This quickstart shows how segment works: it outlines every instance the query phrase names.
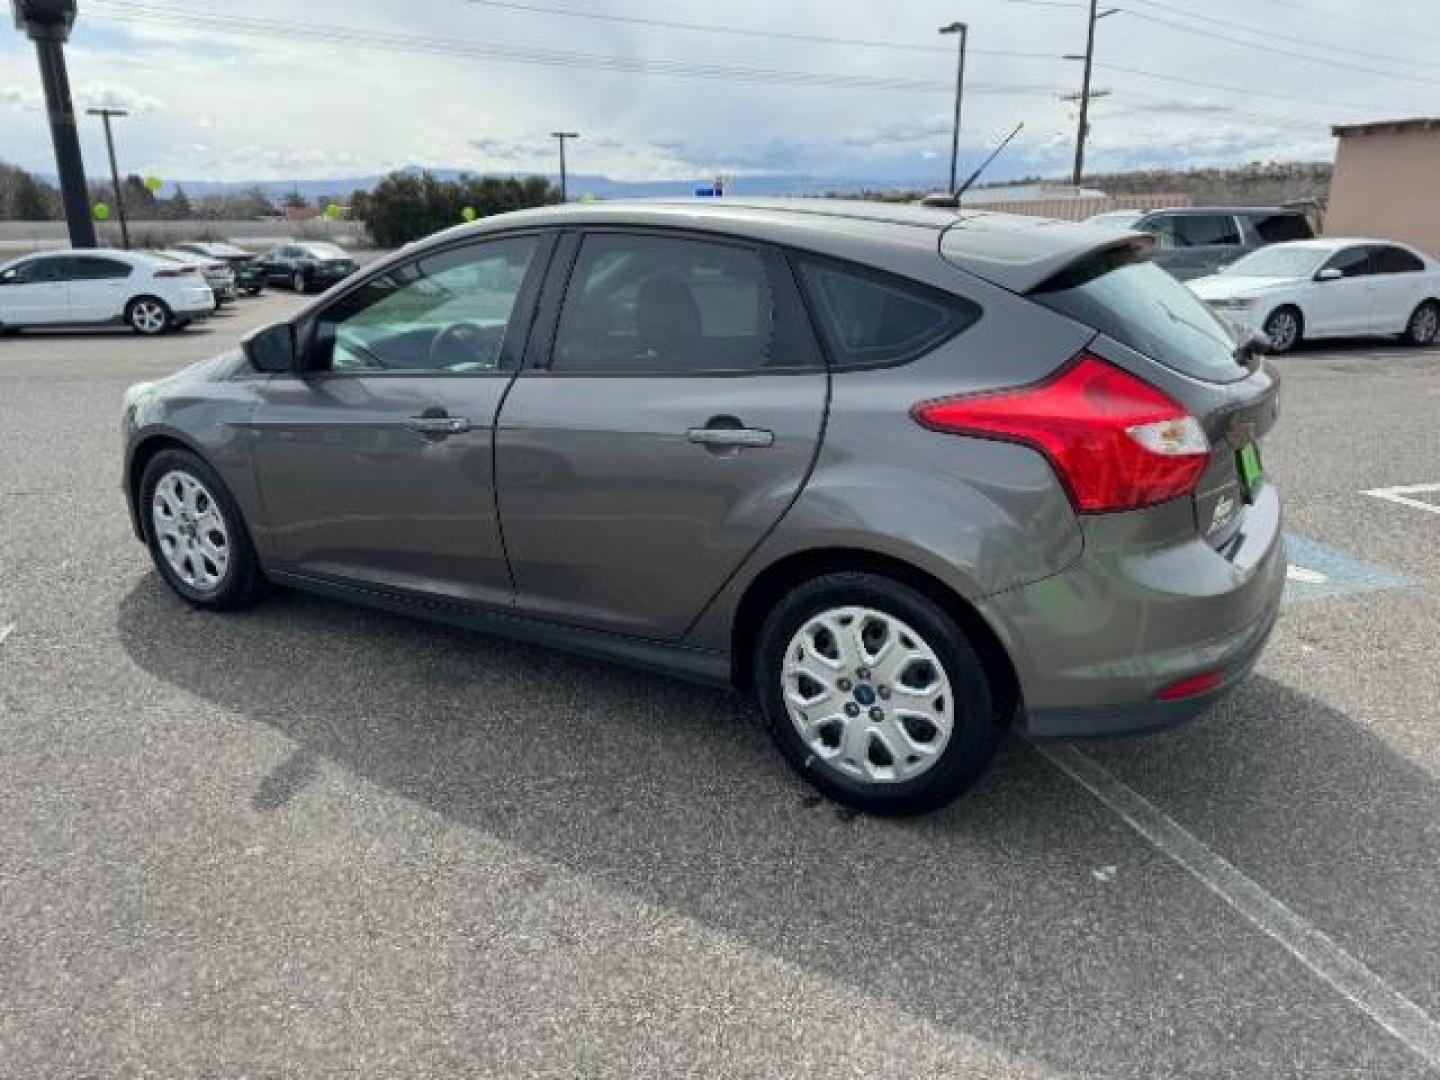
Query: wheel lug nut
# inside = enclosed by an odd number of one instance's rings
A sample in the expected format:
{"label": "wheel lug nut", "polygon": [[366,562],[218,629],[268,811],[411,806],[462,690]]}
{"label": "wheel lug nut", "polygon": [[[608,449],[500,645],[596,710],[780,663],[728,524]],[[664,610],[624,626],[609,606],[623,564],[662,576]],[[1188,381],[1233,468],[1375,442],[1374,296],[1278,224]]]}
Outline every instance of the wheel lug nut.
{"label": "wheel lug nut", "polygon": [[856,677],[862,681],[868,681],[870,677],[870,671],[864,667],[856,671]]}
{"label": "wheel lug nut", "polygon": [[869,711],[869,716],[871,720],[877,723],[884,719],[884,713],[882,709],[878,707],[872,707]]}
{"label": "wheel lug nut", "polygon": [[852,688],[852,684],[850,680],[842,677],[837,683],[838,689],[842,692],[849,692]]}
{"label": "wheel lug nut", "polygon": [[859,715],[859,706],[852,702],[846,704],[844,710],[847,716],[853,718]]}
{"label": "wheel lug nut", "polygon": [[882,685],[877,690],[878,695],[882,699],[888,700],[891,695],[890,687]]}

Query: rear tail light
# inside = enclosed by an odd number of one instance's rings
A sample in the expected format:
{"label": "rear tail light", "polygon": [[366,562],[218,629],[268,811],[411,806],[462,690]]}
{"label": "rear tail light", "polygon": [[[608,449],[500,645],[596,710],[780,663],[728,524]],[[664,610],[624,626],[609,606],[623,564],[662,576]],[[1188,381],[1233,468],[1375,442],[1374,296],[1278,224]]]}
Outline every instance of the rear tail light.
{"label": "rear tail light", "polygon": [[1183,407],[1155,387],[1083,351],[1057,376],[1042,384],[999,393],[941,399],[914,406],[912,416],[923,426],[944,433],[1017,442],[1037,449],[1049,459],[1080,513],[1116,512],[1150,506],[1192,493],[1207,465],[1210,447],[1202,427]]}

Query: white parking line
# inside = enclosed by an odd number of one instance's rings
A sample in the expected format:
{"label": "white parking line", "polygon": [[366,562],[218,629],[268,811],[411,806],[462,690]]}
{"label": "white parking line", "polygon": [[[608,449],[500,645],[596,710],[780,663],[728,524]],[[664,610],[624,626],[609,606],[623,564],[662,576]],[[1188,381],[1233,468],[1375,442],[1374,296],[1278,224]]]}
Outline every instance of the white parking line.
{"label": "white parking line", "polygon": [[11,623],[0,629],[0,645],[3,645],[6,640],[14,630],[17,624]]}
{"label": "white parking line", "polygon": [[1407,497],[1416,494],[1440,492],[1440,483],[1391,487],[1367,490],[1365,494],[1430,513],[1440,514],[1440,504]]}
{"label": "white parking line", "polygon": [[1162,853],[1168,856],[1363,1012],[1434,1068],[1440,1068],[1440,1023],[1344,950],[1337,943],[1212,850],[1165,813],[1075,747],[1031,743],[1045,758],[1101,801]]}

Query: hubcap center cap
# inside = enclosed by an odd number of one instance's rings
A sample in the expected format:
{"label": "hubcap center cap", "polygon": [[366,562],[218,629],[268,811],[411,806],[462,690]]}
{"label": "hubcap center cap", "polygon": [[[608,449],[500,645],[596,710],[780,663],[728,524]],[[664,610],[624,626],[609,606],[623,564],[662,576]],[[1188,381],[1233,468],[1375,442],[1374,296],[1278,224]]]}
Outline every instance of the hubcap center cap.
{"label": "hubcap center cap", "polygon": [[868,683],[861,683],[854,689],[854,698],[861,706],[869,706],[874,704],[876,700],[876,693],[874,688]]}

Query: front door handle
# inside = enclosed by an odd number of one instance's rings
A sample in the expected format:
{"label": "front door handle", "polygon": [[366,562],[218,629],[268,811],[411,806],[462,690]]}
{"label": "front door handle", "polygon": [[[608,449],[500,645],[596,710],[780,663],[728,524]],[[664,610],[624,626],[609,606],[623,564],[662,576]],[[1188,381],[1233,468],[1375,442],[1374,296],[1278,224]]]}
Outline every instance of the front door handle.
{"label": "front door handle", "polygon": [[687,430],[687,437],[690,442],[716,449],[743,448],[768,448],[774,444],[774,433],[768,430],[738,427],[704,427]]}
{"label": "front door handle", "polygon": [[411,429],[428,436],[445,436],[465,433],[473,428],[468,418],[445,415],[422,415],[408,418],[407,424]]}

